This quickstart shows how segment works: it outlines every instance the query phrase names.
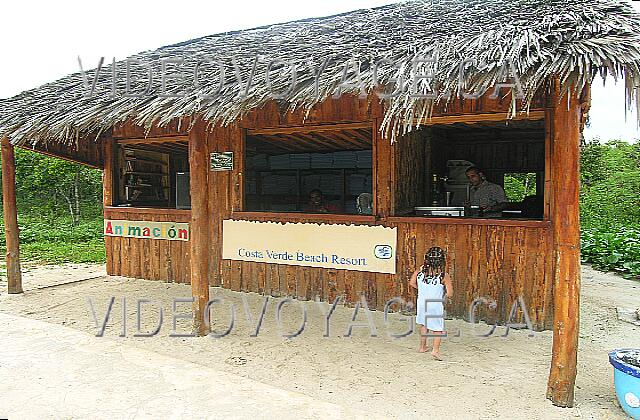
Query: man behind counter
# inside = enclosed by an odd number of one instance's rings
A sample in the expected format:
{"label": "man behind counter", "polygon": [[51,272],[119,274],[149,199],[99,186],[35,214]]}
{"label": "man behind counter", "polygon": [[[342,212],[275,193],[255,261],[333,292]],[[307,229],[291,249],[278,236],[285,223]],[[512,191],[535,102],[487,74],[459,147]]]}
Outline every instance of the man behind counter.
{"label": "man behind counter", "polygon": [[496,184],[487,181],[483,172],[479,167],[472,166],[465,171],[470,184],[470,190],[469,205],[474,206],[478,206],[484,213],[484,217],[492,218],[501,217],[502,211],[509,204],[503,188]]}

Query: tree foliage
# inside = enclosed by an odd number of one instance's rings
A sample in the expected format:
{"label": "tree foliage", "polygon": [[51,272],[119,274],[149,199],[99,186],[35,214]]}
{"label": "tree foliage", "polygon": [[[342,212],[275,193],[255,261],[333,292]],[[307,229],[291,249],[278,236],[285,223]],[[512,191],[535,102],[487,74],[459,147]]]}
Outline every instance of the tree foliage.
{"label": "tree foliage", "polygon": [[525,197],[536,194],[536,173],[510,173],[505,175],[504,180],[504,188],[507,198],[512,202],[519,202],[523,201]]}
{"label": "tree foliage", "polygon": [[[102,171],[63,160],[50,157],[26,150],[16,149],[16,196],[18,208],[18,222],[20,230],[21,258],[44,263],[77,262],[100,262],[105,260],[105,254],[102,230]],[[0,248],[5,246],[4,227],[0,225]]]}
{"label": "tree foliage", "polygon": [[64,160],[50,157],[30,151],[16,148],[16,192],[19,211],[55,217],[61,214],[68,213],[71,218],[73,225],[79,225],[82,211],[88,211],[90,217],[98,213],[101,205],[102,190],[101,171],[89,168],[85,166]]}
{"label": "tree foliage", "polygon": [[584,227],[591,228],[617,228],[625,226],[640,227],[640,144],[631,144],[618,140],[600,144],[597,140],[583,145],[581,152],[581,219]]}
{"label": "tree foliage", "polygon": [[581,190],[582,254],[583,260],[592,263],[595,268],[618,271],[627,276],[640,278],[640,143],[631,144],[617,140],[602,144],[596,140],[583,145],[581,152]]}

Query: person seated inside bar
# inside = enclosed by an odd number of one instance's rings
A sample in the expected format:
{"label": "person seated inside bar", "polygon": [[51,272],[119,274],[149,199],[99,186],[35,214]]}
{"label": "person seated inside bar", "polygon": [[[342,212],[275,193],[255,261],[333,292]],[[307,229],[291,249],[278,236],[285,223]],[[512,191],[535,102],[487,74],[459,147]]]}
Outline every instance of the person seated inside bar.
{"label": "person seated inside bar", "polygon": [[326,201],[321,190],[315,189],[311,191],[310,190],[308,203],[303,207],[303,212],[310,213],[341,213],[341,209],[337,206]]}
{"label": "person seated inside bar", "polygon": [[467,169],[465,173],[470,184],[470,192],[468,205],[473,206],[478,206],[481,212],[480,215],[483,217],[494,218],[501,217],[502,210],[506,208],[509,203],[503,188],[496,184],[487,181],[482,169],[472,166]]}

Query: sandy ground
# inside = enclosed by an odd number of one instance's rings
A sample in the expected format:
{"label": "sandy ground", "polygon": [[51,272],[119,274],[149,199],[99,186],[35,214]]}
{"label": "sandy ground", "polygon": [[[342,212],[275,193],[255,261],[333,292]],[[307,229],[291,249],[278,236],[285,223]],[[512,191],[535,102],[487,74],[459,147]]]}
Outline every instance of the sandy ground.
{"label": "sandy ground", "polygon": [[[29,318],[13,316],[0,312],[0,340],[11,345],[0,346],[0,418],[38,420],[54,418],[69,419],[108,419],[141,418],[155,419],[202,418],[202,413],[215,413],[215,418],[237,418],[239,404],[245,417],[264,418],[264,412],[274,417],[314,419],[335,418],[360,418],[361,413],[302,394],[288,391],[229,373],[124,344],[113,340],[96,340],[94,336],[78,330]],[[366,418],[383,418],[367,413]]]}
{"label": "sandy ground", "polygon": [[[557,408],[544,398],[551,353],[552,334],[511,330],[504,338],[505,327],[498,327],[492,336],[483,339],[475,336],[490,330],[484,323],[473,325],[460,320],[447,321],[447,330],[461,334],[449,337],[443,345],[444,362],[439,362],[417,352],[418,334],[399,339],[389,338],[388,333],[406,331],[407,324],[402,314],[391,314],[387,325],[381,312],[371,312],[371,321],[375,326],[378,337],[371,337],[369,327],[355,327],[353,337],[345,337],[354,309],[338,305],[330,320],[329,336],[325,337],[325,312],[330,306],[314,302],[288,303],[281,306],[282,326],[277,325],[276,316],[279,299],[270,298],[258,336],[251,337],[265,297],[212,288],[210,295],[224,300],[213,308],[213,323],[216,333],[226,331],[232,303],[235,307],[235,325],[226,337],[171,337],[174,299],[190,297],[190,286],[104,276],[83,281],[75,281],[100,274],[101,266],[66,266],[52,269],[38,268],[24,275],[24,295],[6,295],[6,285],[0,285],[0,311],[66,326],[95,335],[97,331],[88,298],[92,301],[99,324],[103,320],[111,297],[114,301],[104,335],[92,340],[110,340],[248,378],[355,410],[361,410],[392,418],[425,417],[493,418],[497,416],[511,418],[625,418],[615,399],[612,370],[606,355],[613,348],[640,347],[640,327],[617,319],[616,308],[640,308],[640,283],[583,268],[579,370],[576,392],[576,406],[570,410]],[[140,331],[147,332],[154,330],[159,321],[158,308],[163,308],[163,323],[154,337],[135,337],[138,299],[147,299],[152,302],[142,304]],[[294,338],[283,338],[282,333],[297,331],[302,321],[302,306],[306,307],[307,321],[301,334]],[[189,319],[176,319],[177,332],[190,333]],[[188,303],[176,303],[176,314],[186,314],[190,307]],[[253,317],[253,324],[248,322],[244,307],[243,296]],[[367,318],[361,310],[355,321],[365,325]],[[126,318],[123,338],[123,298]],[[76,282],[43,288],[46,284],[64,283]]]}
{"label": "sandy ground", "polygon": [[[106,277],[106,270],[104,265],[90,264],[73,264],[51,265],[36,265],[29,263],[22,263],[23,283],[23,288],[25,291],[34,290],[93,279],[102,277]],[[7,281],[3,274],[0,278],[0,284]],[[0,293],[6,293],[6,285],[4,283]],[[4,269],[4,260],[2,264]]]}

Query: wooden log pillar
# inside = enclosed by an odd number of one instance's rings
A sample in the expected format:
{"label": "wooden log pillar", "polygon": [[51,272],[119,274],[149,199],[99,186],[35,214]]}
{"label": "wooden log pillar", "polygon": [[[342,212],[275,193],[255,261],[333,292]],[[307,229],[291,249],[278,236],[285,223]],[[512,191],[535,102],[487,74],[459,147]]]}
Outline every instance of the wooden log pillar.
{"label": "wooden log pillar", "polygon": [[3,211],[6,243],[6,262],[8,286],[8,293],[13,294],[23,293],[20,262],[19,245],[19,230],[17,220],[16,193],[15,188],[15,161],[14,148],[7,137],[3,137],[1,147],[2,170]]}
{"label": "wooden log pillar", "polygon": [[[115,153],[116,147],[114,139],[110,137],[104,139],[104,143],[102,145],[104,153],[104,164],[102,177],[103,185],[103,214],[106,215],[107,206],[113,206],[114,202],[113,196],[114,192],[114,179]],[[106,255],[106,271],[108,275],[117,275],[114,269],[114,263],[113,246],[114,238],[104,234],[104,239]]]}
{"label": "wooden log pillar", "polygon": [[373,138],[373,170],[374,180],[373,191],[374,201],[373,205],[374,215],[377,220],[383,220],[390,216],[394,216],[395,204],[395,146],[391,144],[390,139],[386,137],[379,131],[382,124],[384,109],[384,105],[377,98],[373,98],[371,104],[371,112],[373,120],[372,132]]}
{"label": "wooden log pillar", "polygon": [[103,205],[106,207],[114,205],[114,178],[117,147],[113,138],[105,138],[103,147],[104,153],[104,163],[102,181],[103,179]]}
{"label": "wooden log pillar", "polygon": [[189,134],[189,156],[190,178],[191,208],[190,241],[192,295],[194,299],[193,306],[193,325],[194,333],[198,335],[205,335],[209,332],[204,320],[207,303],[209,299],[209,285],[208,276],[210,239],[209,230],[209,213],[207,192],[208,188],[209,158],[206,125],[200,119],[192,128]]}
{"label": "wooden log pillar", "polygon": [[552,97],[553,115],[552,122],[551,169],[552,173],[550,213],[552,224],[554,250],[553,297],[554,309],[552,359],[548,383],[547,398],[559,407],[572,407],[574,402],[574,389],[576,376],[579,321],[580,275],[579,174],[580,119],[581,115],[580,96],[572,90],[560,97],[560,85],[556,80],[552,88]]}

